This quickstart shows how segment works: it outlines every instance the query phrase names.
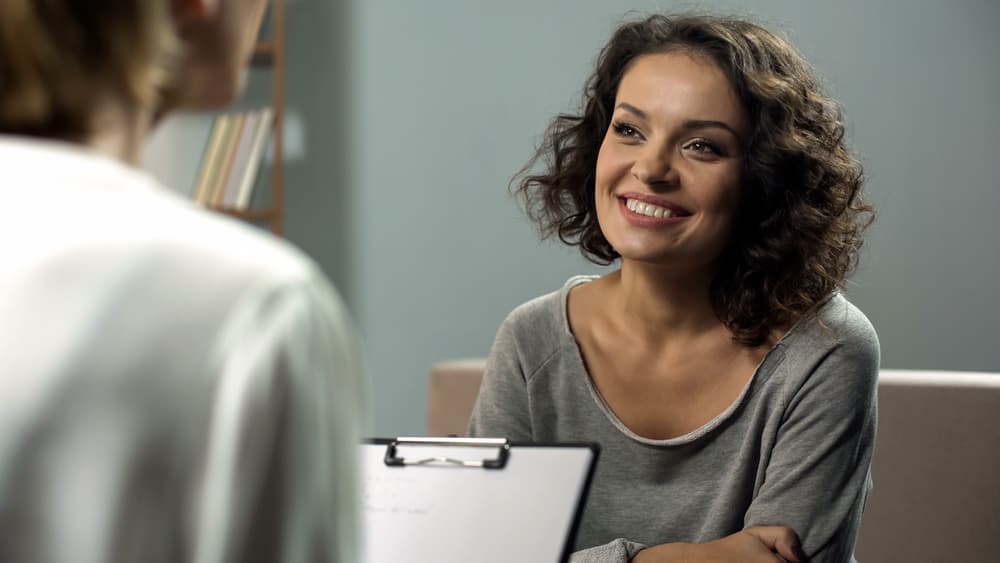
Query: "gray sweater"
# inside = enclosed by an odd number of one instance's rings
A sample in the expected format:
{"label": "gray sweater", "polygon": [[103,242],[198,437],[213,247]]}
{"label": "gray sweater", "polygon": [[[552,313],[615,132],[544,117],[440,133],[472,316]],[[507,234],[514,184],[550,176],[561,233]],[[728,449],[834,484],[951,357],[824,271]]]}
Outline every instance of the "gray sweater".
{"label": "gray sweater", "polygon": [[735,402],[713,420],[686,435],[666,440],[648,440],[630,431],[609,408],[591,382],[566,317],[566,300],[570,288],[593,278],[572,277],[561,290],[533,300],[515,309],[501,325],[490,353],[480,394],[469,426],[471,436],[502,436],[521,441],[582,441],[599,443],[602,451],[578,535],[573,562],[625,562],[644,546],[673,542],[707,542],[755,525],[785,525],[796,531],[811,562],[850,562],[865,501],[871,488],[870,463],[876,428],[876,389],[879,355],[877,336],[866,317],[838,293],[802,319],[771,349]]}

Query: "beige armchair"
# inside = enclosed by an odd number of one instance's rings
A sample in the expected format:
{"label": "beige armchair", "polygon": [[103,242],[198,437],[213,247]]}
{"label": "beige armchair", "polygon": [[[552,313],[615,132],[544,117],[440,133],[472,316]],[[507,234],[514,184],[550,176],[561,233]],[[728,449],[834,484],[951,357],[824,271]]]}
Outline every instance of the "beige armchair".
{"label": "beige armchair", "polygon": [[[956,561],[1000,561],[1000,373],[881,370],[878,389],[879,423],[872,473],[875,486],[866,508],[855,553],[862,563],[936,563]],[[484,359],[468,359],[438,363],[430,371],[427,424],[429,435],[463,435],[476,398],[484,367]]]}
{"label": "beige armchair", "polygon": [[864,563],[898,562],[917,563],[1000,560],[1000,373],[881,370],[878,389],[879,421],[872,471],[874,487],[864,514],[856,552],[858,560]]}
{"label": "beige armchair", "polygon": [[433,436],[465,435],[467,427],[478,393],[486,359],[474,358],[445,361],[436,364],[431,368],[428,387],[427,434]]}

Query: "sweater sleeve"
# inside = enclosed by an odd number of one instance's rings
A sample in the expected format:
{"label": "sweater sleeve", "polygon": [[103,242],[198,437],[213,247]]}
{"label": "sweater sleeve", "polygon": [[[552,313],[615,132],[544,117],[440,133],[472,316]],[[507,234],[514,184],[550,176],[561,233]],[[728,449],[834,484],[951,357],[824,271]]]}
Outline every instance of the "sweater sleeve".
{"label": "sweater sleeve", "polygon": [[815,363],[808,374],[797,387],[786,392],[783,420],[777,432],[763,483],[745,515],[745,526],[784,525],[795,530],[810,561],[824,563],[851,561],[864,505],[871,487],[870,468],[876,429],[876,394],[879,353],[877,337],[869,324],[865,322],[855,325],[841,337],[836,345]]}
{"label": "sweater sleeve", "polygon": [[636,554],[647,546],[621,538],[605,544],[599,545],[575,552],[571,555],[570,563],[628,563]]}
{"label": "sweater sleeve", "polygon": [[504,321],[499,329],[486,362],[483,379],[478,397],[472,413],[468,429],[469,437],[503,437],[515,441],[533,441],[527,385],[531,367],[523,364],[517,341],[515,311]]}

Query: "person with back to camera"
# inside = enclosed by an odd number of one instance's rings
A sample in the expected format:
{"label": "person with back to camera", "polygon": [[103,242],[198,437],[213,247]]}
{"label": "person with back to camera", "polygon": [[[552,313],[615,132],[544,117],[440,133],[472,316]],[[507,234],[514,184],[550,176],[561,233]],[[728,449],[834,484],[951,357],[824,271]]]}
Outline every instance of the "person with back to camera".
{"label": "person with back to camera", "polygon": [[204,109],[225,105],[238,95],[253,44],[253,20],[262,0],[2,0],[0,11],[0,184],[6,218],[0,223],[0,504],[0,560],[5,563],[356,562],[355,447],[366,412],[356,337],[340,300],[314,263],[288,245],[239,222],[206,212],[159,185],[137,167],[142,144],[158,116],[176,109]]}
{"label": "person with back to camera", "polygon": [[[877,337],[867,318],[838,292],[853,269],[872,210],[863,200],[861,167],[846,147],[840,106],[823,95],[805,60],[785,40],[753,23],[721,17],[657,15],[621,26],[606,45],[587,84],[582,115],[561,115],[550,125],[544,145],[522,173],[518,191],[543,233],[580,247],[586,258],[604,264],[620,261],[620,269],[602,277],[573,277],[561,289],[517,307],[503,323],[493,345],[469,429],[473,436],[506,436],[516,441],[597,441],[603,450],[580,527],[574,562],[760,561],[850,562],[864,505],[871,486],[869,470],[876,425]],[[548,166],[537,174],[531,170],[539,160]]]}

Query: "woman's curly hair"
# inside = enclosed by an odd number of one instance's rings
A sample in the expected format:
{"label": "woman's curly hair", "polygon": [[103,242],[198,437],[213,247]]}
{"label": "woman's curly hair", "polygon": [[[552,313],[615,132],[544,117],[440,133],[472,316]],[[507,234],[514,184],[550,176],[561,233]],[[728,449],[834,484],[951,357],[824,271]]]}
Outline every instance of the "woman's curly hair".
{"label": "woman's curly hair", "polygon": [[[544,237],[555,235],[566,244],[579,246],[585,257],[598,264],[608,265],[620,257],[601,232],[595,205],[595,170],[599,149],[610,123],[618,85],[629,65],[641,55],[679,50],[710,59],[724,71],[748,114],[751,130],[744,165],[745,191],[733,234],[710,288],[716,313],[738,342],[753,347],[764,342],[773,328],[786,326],[843,286],[848,275],[856,268],[863,232],[875,215],[862,196],[862,167],[846,146],[842,108],[823,93],[808,64],[786,40],[751,22],[714,16],[655,16],[622,25],[603,49],[585,90],[582,115],[559,115],[550,124],[541,147],[513,181],[531,219],[538,225]],[[542,173],[532,172],[540,161],[546,166]]]}

